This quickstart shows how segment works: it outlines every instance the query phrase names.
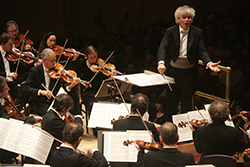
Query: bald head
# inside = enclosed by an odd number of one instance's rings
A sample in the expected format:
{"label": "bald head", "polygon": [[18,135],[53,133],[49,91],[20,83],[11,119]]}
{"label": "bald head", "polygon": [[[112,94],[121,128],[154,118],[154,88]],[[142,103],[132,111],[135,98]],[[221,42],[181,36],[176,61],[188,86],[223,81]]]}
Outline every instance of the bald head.
{"label": "bald head", "polygon": [[160,135],[162,139],[163,142],[167,145],[175,145],[177,143],[178,139],[178,130],[176,125],[170,122],[166,122],[161,126],[160,131]]}

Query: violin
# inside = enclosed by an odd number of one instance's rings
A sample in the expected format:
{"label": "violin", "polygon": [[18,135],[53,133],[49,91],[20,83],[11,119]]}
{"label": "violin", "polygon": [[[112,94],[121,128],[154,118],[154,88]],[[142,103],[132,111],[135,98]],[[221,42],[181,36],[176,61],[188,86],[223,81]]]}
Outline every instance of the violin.
{"label": "violin", "polygon": [[[94,72],[95,72],[95,73],[99,71],[103,73],[104,75],[109,76],[111,75],[111,71],[116,69],[115,65],[111,64],[112,63],[107,63],[103,66],[102,66],[105,61],[103,59],[99,58],[98,57],[96,64],[97,65],[92,64],[90,69]],[[119,72],[118,72],[118,74],[123,74]]]}
{"label": "violin", "polygon": [[14,106],[15,103],[13,99],[10,95],[9,93],[5,99],[4,97],[4,105],[3,105],[7,111],[7,112],[11,119],[12,118],[19,118],[28,117],[23,113],[18,112],[17,108]]}
{"label": "violin", "polygon": [[[118,120],[123,119],[125,119],[129,117],[131,115],[122,116],[121,114],[118,118]],[[111,125],[112,124],[116,121],[118,121],[113,118],[111,121]]]}
{"label": "violin", "polygon": [[[58,45],[57,45],[52,49],[57,56],[58,56],[62,53],[63,56],[67,58],[70,57],[68,58],[72,58],[74,57],[74,53],[77,51],[75,49],[71,48],[66,49]],[[83,56],[86,58],[86,55],[82,53],[79,54]]]}
{"label": "violin", "polygon": [[[247,113],[240,113],[245,117],[247,117],[250,121],[250,112],[245,112]],[[239,114],[237,114],[231,117],[233,118],[229,119],[227,120],[230,121],[231,121],[235,119],[241,115]]]}
{"label": "violin", "polygon": [[[77,77],[77,75],[75,71],[71,70],[65,70],[63,66],[61,64],[57,63],[53,69],[49,70],[49,71],[48,75],[49,73],[50,78],[54,79],[58,79],[59,77],[63,79],[66,83],[70,84],[73,80],[73,79]],[[91,88],[92,86],[91,84],[86,81],[82,80],[80,80],[81,82],[81,84],[86,85]]]}
{"label": "violin", "polygon": [[64,122],[67,123],[74,122],[75,120],[73,115],[69,112],[67,112],[65,116]]}
{"label": "violin", "polygon": [[[142,140],[137,140],[135,141],[138,146],[145,149],[150,150],[155,150],[153,149],[161,150],[163,148],[161,144],[156,143],[146,142]],[[134,142],[134,141],[125,140],[123,143],[124,146],[128,146],[130,144]]]}
{"label": "violin", "polygon": [[35,57],[33,53],[31,52],[24,52],[20,53],[22,52],[17,49],[18,48],[13,47],[11,52],[7,52],[6,54],[6,58],[10,61],[17,61],[19,57],[20,57],[22,61],[28,64],[32,64],[34,61],[34,59],[40,59],[36,57]]}
{"label": "violin", "polygon": [[180,121],[182,122],[178,124],[178,127],[184,127],[182,126],[186,127],[186,124],[190,123],[193,127],[198,128],[203,126],[205,126],[203,125],[208,123],[208,120],[207,119],[199,120],[192,119],[192,120],[188,122],[184,122]]}
{"label": "violin", "polygon": [[17,38],[15,39],[14,44],[17,48],[18,47],[20,46],[22,42],[19,42],[23,39],[24,40],[24,44],[22,49],[25,50],[26,46],[29,45],[30,45],[32,50],[35,52],[36,52],[36,50],[33,46],[33,41],[30,39],[26,37],[24,39],[22,38],[26,35],[24,34],[19,34]]}

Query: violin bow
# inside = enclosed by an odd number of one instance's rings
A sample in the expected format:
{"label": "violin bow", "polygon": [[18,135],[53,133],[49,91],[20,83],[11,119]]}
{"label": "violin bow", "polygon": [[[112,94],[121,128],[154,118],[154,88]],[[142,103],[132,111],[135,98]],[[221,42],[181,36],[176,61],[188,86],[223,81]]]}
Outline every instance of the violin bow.
{"label": "violin bow", "polygon": [[[69,56],[64,66],[63,65],[63,69],[60,73],[59,77],[58,77],[54,86],[52,90],[52,92],[53,92],[56,86],[57,85],[60,78],[65,68],[69,61],[69,57],[70,58]],[[61,52],[57,61],[57,63],[58,63],[62,55],[64,49],[68,41],[68,37],[65,42]]]}
{"label": "violin bow", "polygon": [[[24,41],[24,39],[27,35],[29,32],[29,30],[27,30],[27,31],[24,35],[20,40],[18,44],[17,43],[16,47],[20,45],[19,44],[23,41]],[[22,47],[23,49],[23,46]]]}
{"label": "violin bow", "polygon": [[151,139],[152,139],[154,143],[156,143],[152,135],[152,134],[148,128],[145,122],[142,117],[142,116],[137,108],[136,109],[136,110],[142,121],[144,125],[151,137]]}
{"label": "violin bow", "polygon": [[23,50],[24,43],[24,39],[22,42],[22,44],[20,54],[18,60],[18,62],[16,68],[15,73],[17,73],[21,59],[21,55]]}
{"label": "violin bow", "polygon": [[195,108],[203,118],[205,121],[205,117],[203,115],[196,106],[194,106]]}
{"label": "violin bow", "polygon": [[[46,91],[50,91],[49,90],[42,82],[41,84],[44,88]],[[55,97],[52,92],[51,95],[55,100]]]}
{"label": "violin bow", "polygon": [[104,66],[106,63],[108,61],[115,51],[116,50],[114,50],[105,61],[98,70],[95,74],[91,79],[89,82],[90,84],[96,76]]}

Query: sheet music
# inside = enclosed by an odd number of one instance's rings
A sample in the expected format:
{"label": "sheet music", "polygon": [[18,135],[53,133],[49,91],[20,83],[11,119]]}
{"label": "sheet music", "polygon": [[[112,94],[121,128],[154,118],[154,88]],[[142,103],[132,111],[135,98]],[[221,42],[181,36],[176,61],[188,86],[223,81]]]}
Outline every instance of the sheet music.
{"label": "sheet music", "polygon": [[[173,122],[177,127],[179,123],[183,123],[188,122],[194,119],[195,120],[203,120],[204,118],[208,120],[208,123],[212,123],[212,121],[208,111],[204,110],[200,110],[199,109],[200,113],[196,110],[194,111],[190,111],[187,113],[174,115],[172,116]],[[179,141],[177,142],[190,141],[188,140],[193,140],[192,133],[192,131],[188,124],[178,127]],[[231,126],[234,127],[234,125],[232,121],[225,121],[225,123],[227,126]],[[230,114],[229,117],[231,117]],[[202,113],[202,117],[201,115]]]}
{"label": "sheet music", "polygon": [[27,124],[23,124],[23,122],[21,121],[17,121],[12,119],[8,120],[3,118],[0,118],[0,131],[1,135],[0,140],[0,148],[20,154],[31,157],[41,162],[41,163],[45,163],[53,141],[54,139],[50,136],[42,132],[44,130],[38,130],[37,128],[33,128],[33,125]]}
{"label": "sheet music", "polygon": [[178,128],[179,141],[178,142],[188,141],[193,139],[192,135],[192,131],[189,126],[189,125],[186,124],[186,125],[182,127],[178,127],[178,124],[183,122],[184,123],[189,121],[187,114],[188,113],[186,113],[182,114],[174,115],[172,116],[173,122]]}
{"label": "sheet music", "polygon": [[[101,102],[97,103],[94,103],[92,109],[88,125],[88,127],[95,128],[97,127],[109,129],[113,129],[113,125],[111,124],[111,120],[115,119],[117,120],[120,115],[124,116],[129,115],[129,114],[125,105],[124,104],[124,103],[119,104],[117,103],[106,103]],[[127,103],[127,106],[129,110],[130,108],[130,104]]]}
{"label": "sheet music", "polygon": [[166,77],[166,79],[164,79],[161,75],[157,73],[153,74],[139,73],[135,74],[131,74],[118,76],[114,76],[114,78],[140,87],[150,86],[161,85],[165,85],[169,83],[172,84],[174,83],[174,79],[170,77]]}
{"label": "sheet music", "polygon": [[151,142],[151,138],[148,132],[146,131],[136,131],[118,132],[112,131],[106,132],[108,131],[104,132],[103,131],[104,137],[104,149],[103,154],[109,162],[135,162],[137,161],[137,157],[138,151],[135,147],[133,143],[127,146],[125,146],[123,145],[123,141],[128,140],[142,140],[146,142]]}

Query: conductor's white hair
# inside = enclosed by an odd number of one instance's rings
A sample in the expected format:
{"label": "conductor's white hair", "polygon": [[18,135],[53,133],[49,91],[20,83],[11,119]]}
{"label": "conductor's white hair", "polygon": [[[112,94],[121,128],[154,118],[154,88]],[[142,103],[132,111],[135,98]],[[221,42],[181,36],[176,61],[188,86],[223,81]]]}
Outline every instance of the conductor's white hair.
{"label": "conductor's white hair", "polygon": [[174,16],[175,14],[175,21],[177,25],[178,23],[178,17],[179,19],[182,14],[187,14],[185,13],[191,14],[192,19],[192,21],[195,16],[195,12],[194,8],[188,6],[188,5],[184,5],[179,7],[176,9]]}

